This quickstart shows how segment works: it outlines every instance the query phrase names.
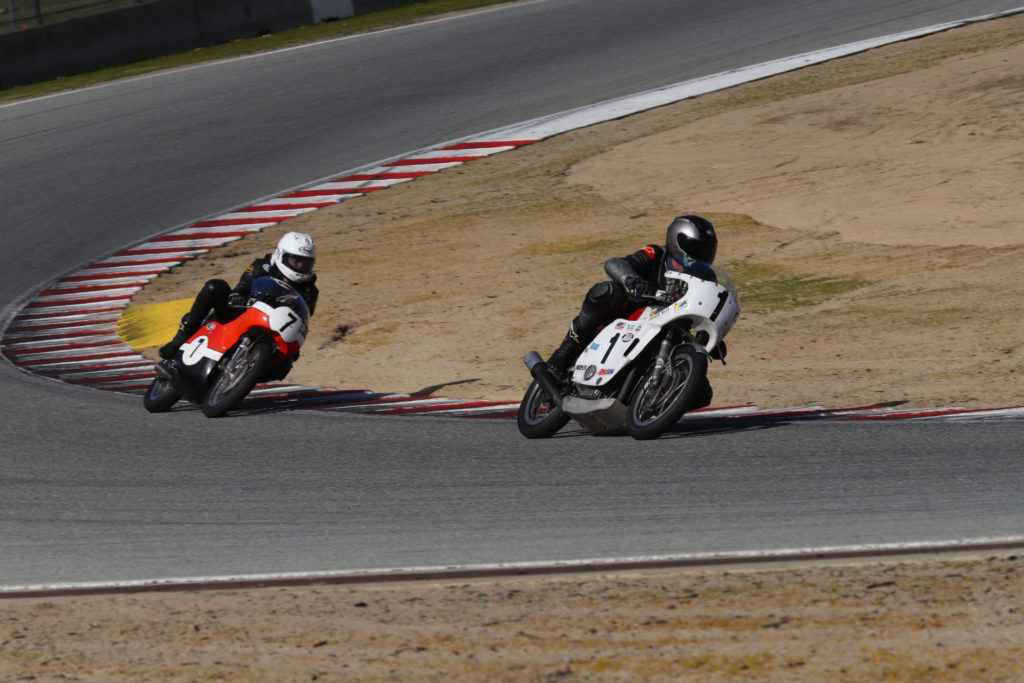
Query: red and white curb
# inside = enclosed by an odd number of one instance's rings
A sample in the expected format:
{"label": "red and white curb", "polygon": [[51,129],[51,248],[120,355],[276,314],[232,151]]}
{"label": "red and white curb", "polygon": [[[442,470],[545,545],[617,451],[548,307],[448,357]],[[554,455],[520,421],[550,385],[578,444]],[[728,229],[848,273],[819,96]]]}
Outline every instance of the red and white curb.
{"label": "red and white curb", "polygon": [[[220,246],[302,214],[471,161],[531,143],[536,139],[492,139],[461,141],[411,155],[264,200],[145,241],[87,265],[54,282],[33,297],[11,319],[0,342],[0,352],[10,363],[24,371],[66,383],[112,392],[142,395],[154,377],[153,364],[122,341],[117,332],[117,322],[133,296],[152,279],[187,260]],[[465,416],[484,416],[513,412],[518,404],[487,401],[470,401],[441,398],[302,387],[285,384],[259,385],[244,405],[254,407],[325,409],[384,414],[441,414]]]}
{"label": "red and white curb", "polygon": [[[154,377],[152,363],[119,339],[117,321],[133,296],[152,279],[183,262],[229,242],[305,213],[471,161],[524,146],[565,132],[884,45],[1023,11],[1019,9],[925,28],[822,50],[709,76],[588,107],[552,115],[414,153],[310,185],[150,239],[88,265],[61,278],[37,294],[11,318],[0,340],[0,354],[13,365],[27,372],[69,384],[126,394],[142,394]],[[439,398],[270,384],[259,386],[243,404],[257,408],[297,408],[408,415],[431,414],[502,418],[514,414],[519,404],[487,401],[461,401]],[[907,411],[881,406],[832,411],[817,406],[768,411],[747,407],[694,411],[687,419],[900,419],[920,418],[961,419],[1019,419],[1024,406],[982,411],[951,408]]]}

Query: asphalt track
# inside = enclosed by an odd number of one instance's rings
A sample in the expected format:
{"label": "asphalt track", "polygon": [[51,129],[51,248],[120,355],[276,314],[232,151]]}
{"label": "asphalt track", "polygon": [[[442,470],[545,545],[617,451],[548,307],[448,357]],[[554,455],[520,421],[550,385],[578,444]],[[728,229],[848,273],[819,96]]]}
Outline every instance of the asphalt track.
{"label": "asphalt track", "polygon": [[[306,414],[271,409],[210,422],[194,411],[159,417],[143,413],[137,399],[66,387],[1,367],[3,441],[0,459],[0,586],[180,577],[580,559],[1010,537],[1024,528],[1018,420],[895,423],[815,422],[781,418],[699,425],[650,445],[571,433],[543,444],[521,440],[507,421]],[[466,135],[747,64],[922,26],[1015,8],[1020,2],[865,2],[697,3],[550,0],[526,3],[407,29],[211,65],[0,107],[0,199],[6,263],[0,274],[4,319],[34,292],[79,266],[142,239],[316,180]]]}

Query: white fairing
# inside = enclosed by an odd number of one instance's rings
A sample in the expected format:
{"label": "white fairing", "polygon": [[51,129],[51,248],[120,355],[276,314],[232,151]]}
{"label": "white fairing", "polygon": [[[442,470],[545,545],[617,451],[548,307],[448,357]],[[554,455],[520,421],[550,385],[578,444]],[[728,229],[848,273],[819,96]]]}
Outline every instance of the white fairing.
{"label": "white fairing", "polygon": [[677,272],[666,273],[667,277],[686,281],[687,292],[672,304],[665,306],[650,306],[644,309],[637,320],[618,319],[607,325],[577,359],[572,378],[575,383],[597,387],[606,384],[639,355],[642,350],[659,337],[661,331],[669,322],[679,321],[692,330],[695,337],[701,337],[700,332],[706,332],[708,339],[703,348],[705,352],[715,348],[737,321],[740,311],[736,289],[728,275],[718,267],[712,266],[718,279],[718,283]]}
{"label": "white fairing", "polygon": [[253,302],[253,307],[267,315],[269,327],[280,335],[288,343],[297,342],[301,345],[304,341],[307,333],[307,328],[305,323],[292,309],[287,306],[274,307],[261,301]]}
{"label": "white fairing", "polygon": [[181,350],[183,363],[188,366],[194,365],[206,358],[219,361],[223,354],[209,347],[209,337],[202,335],[187,343],[182,345]]}

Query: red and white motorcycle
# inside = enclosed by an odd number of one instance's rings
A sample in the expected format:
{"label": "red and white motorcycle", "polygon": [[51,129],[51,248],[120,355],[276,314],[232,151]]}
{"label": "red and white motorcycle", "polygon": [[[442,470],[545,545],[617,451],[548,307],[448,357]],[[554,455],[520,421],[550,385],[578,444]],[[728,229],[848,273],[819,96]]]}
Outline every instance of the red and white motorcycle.
{"label": "red and white motorcycle", "polygon": [[284,378],[296,358],[308,332],[309,314],[306,302],[296,290],[281,280],[265,276],[253,279],[248,304],[236,318],[223,324],[209,316],[198,331],[182,346],[173,361],[157,364],[157,376],[150,385],[143,399],[144,405],[151,413],[167,411],[182,397],[201,406],[204,414],[209,417],[222,416],[245,398],[258,382]]}
{"label": "red and white motorcycle", "polygon": [[531,351],[523,358],[534,379],[520,404],[517,421],[520,432],[528,438],[545,438],[553,435],[571,419],[592,432],[604,432],[624,426],[635,439],[654,439],[674,425],[688,409],[709,403],[711,389],[706,377],[710,357],[724,357],[722,341],[737,321],[740,311],[735,284],[721,268],[711,265],[718,282],[671,270],[666,272],[667,288],[649,298],[651,304],[605,326],[576,360],[570,379],[563,383],[554,377],[537,351]]}

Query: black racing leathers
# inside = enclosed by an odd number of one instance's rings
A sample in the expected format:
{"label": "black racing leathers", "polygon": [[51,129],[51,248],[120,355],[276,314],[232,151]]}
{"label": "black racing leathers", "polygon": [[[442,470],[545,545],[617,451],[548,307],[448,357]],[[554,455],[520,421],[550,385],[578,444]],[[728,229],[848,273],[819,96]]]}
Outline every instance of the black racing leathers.
{"label": "black racing leathers", "polygon": [[271,262],[271,254],[267,254],[263,257],[256,259],[243,273],[238,283],[230,293],[240,294],[242,298],[248,298],[253,279],[263,276],[269,276],[286,281],[297,290],[307,303],[310,315],[314,313],[316,306],[319,292],[315,284],[317,275],[311,274],[310,279],[304,283],[295,283],[287,280]]}
{"label": "black racing leathers", "polygon": [[[649,245],[627,256],[609,259],[605,264],[605,272],[613,279],[593,285],[582,303],[580,314],[572,320],[568,333],[559,347],[548,360],[548,367],[559,379],[567,377],[572,362],[580,352],[597,334],[602,327],[617,318],[625,315],[632,309],[646,304],[638,300],[631,300],[631,291],[639,290],[634,279],[641,278],[651,284],[648,289],[668,290],[665,274],[666,269],[675,270],[713,281],[718,281],[710,264],[688,259],[686,263],[679,263],[670,256],[665,248],[659,245]],[[709,405],[714,393],[705,376],[699,396],[690,409]]]}
{"label": "black racing leathers", "polygon": [[232,294],[237,294],[243,302],[247,301],[250,293],[252,281],[257,277],[266,275],[289,282],[305,300],[311,316],[314,312],[319,292],[315,284],[316,276],[314,273],[306,283],[291,283],[271,262],[271,254],[267,254],[263,257],[256,259],[244,272],[235,288],[231,289],[228,283],[221,279],[212,279],[207,281],[197,294],[189,311],[182,319],[178,332],[173,339],[159,350],[159,355],[165,359],[173,358],[175,353],[186,340],[199,329],[211,309],[220,323],[230,322],[240,314],[242,309],[231,306],[228,300]]}
{"label": "black racing leathers", "polygon": [[628,282],[631,278],[639,277],[651,283],[655,289],[666,290],[667,285],[664,273],[668,267],[705,279],[716,281],[715,275],[709,264],[694,260],[685,263],[669,263],[671,257],[663,246],[649,245],[625,257],[616,257],[608,260],[604,267],[612,281],[595,284],[588,293],[572,326],[584,344],[593,338],[601,327],[624,314],[632,307],[642,302],[630,300]]}
{"label": "black racing leathers", "polygon": [[[238,294],[242,301],[247,301],[250,293],[252,281],[257,277],[265,275],[288,281],[271,262],[271,255],[269,254],[255,260],[244,272],[234,289],[230,289],[226,281],[219,279],[212,279],[206,282],[197,295],[190,310],[190,315],[198,330],[198,325],[212,309],[218,321],[224,323],[228,322],[238,315],[238,310],[229,306],[229,297],[233,294]],[[316,275],[312,274],[308,282],[302,283],[294,283],[287,281],[304,297],[311,316],[315,309],[318,297],[318,290],[315,284]]]}

